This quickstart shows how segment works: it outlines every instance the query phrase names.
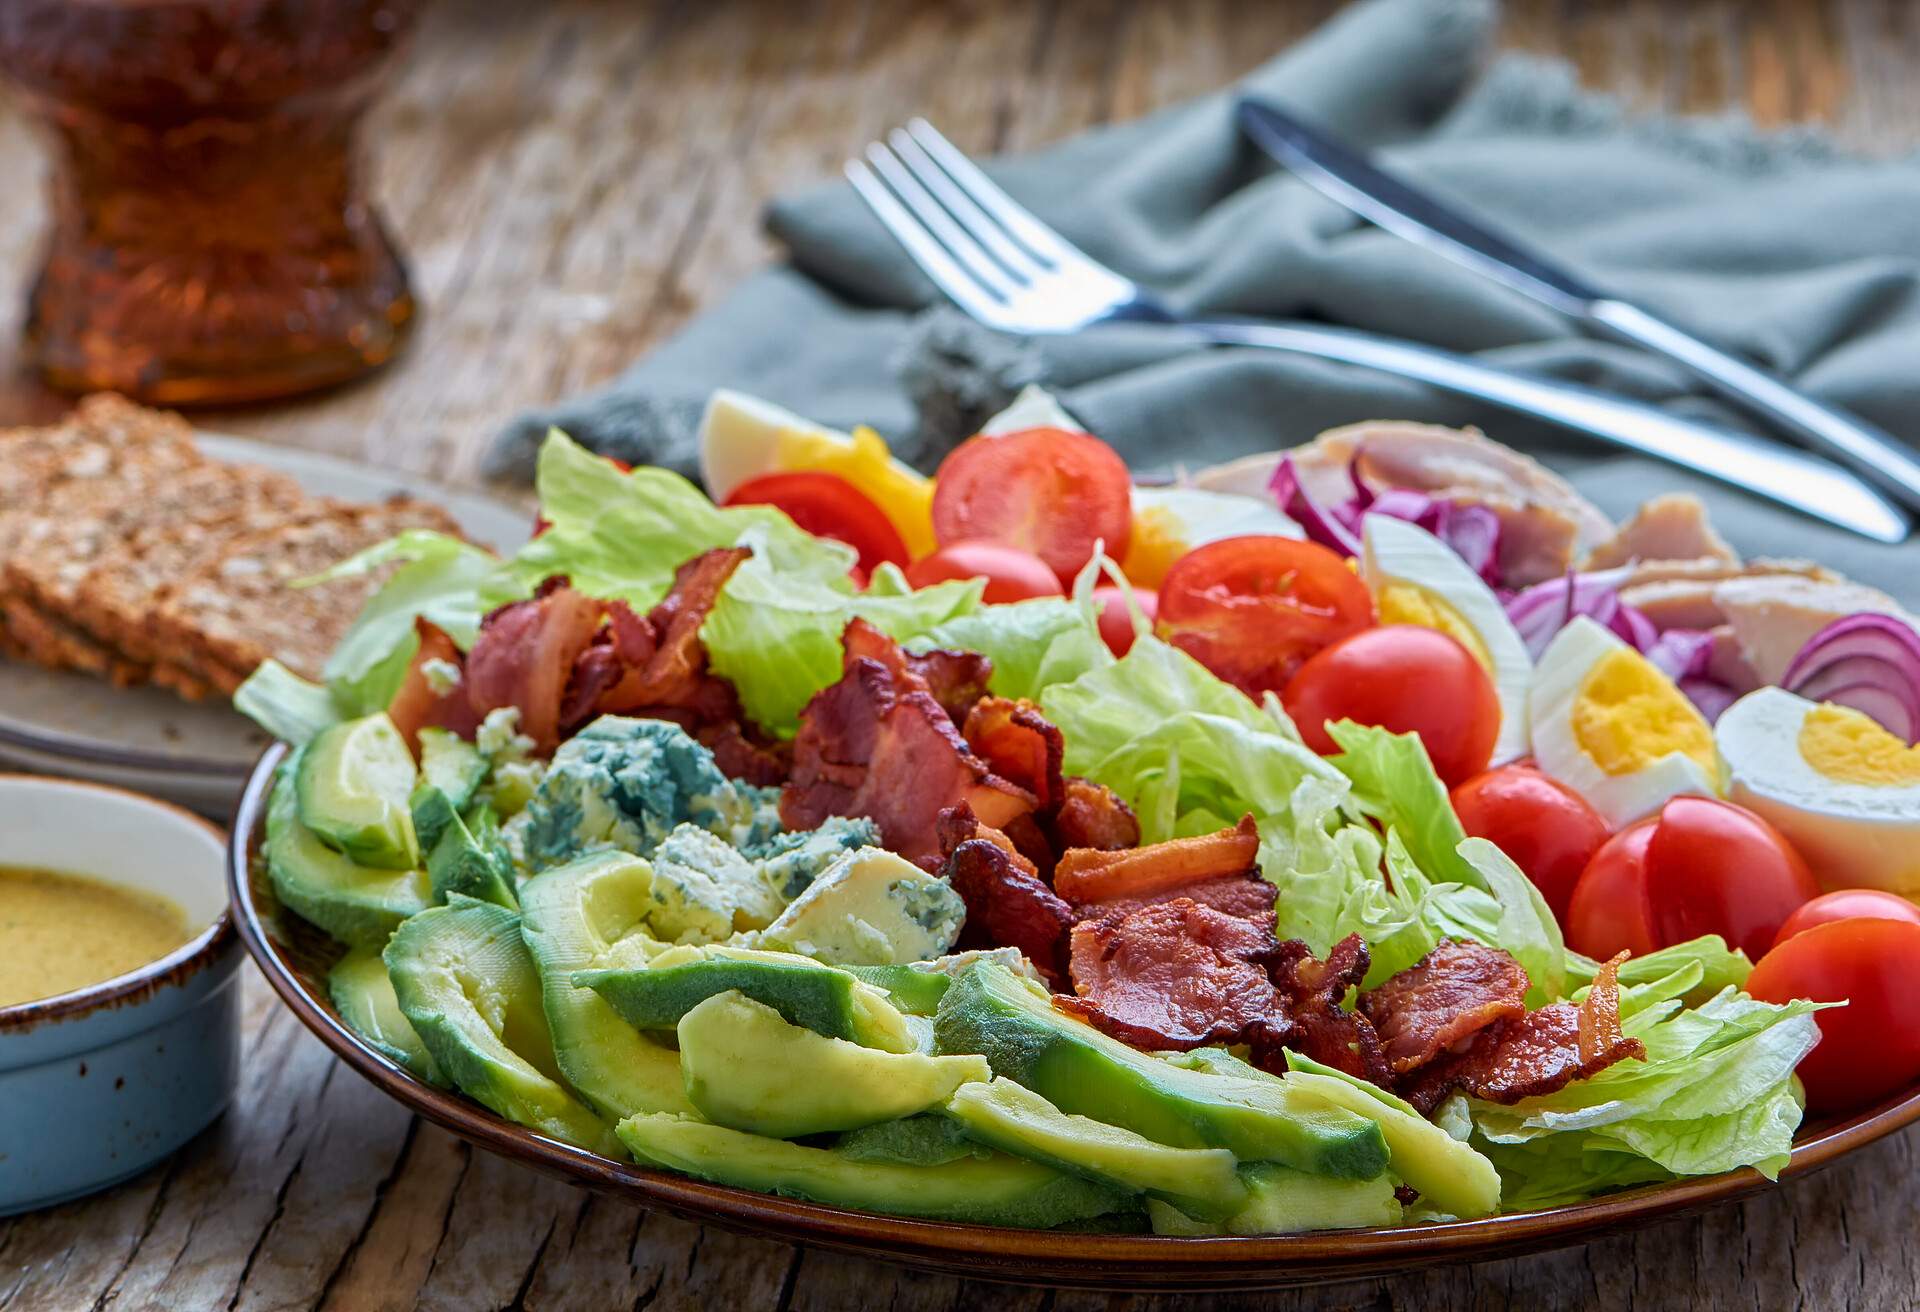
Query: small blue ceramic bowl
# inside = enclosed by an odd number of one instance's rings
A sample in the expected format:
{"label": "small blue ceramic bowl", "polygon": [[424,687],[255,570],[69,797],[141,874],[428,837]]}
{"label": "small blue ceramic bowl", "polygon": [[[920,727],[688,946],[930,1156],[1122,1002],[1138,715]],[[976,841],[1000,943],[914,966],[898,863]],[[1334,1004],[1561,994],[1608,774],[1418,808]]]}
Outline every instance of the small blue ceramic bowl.
{"label": "small blue ceramic bowl", "polygon": [[182,947],[141,969],[74,992],[0,1009],[0,1216],[50,1205],[115,1184],[163,1158],[214,1120],[230,1101],[238,1063],[241,949],[228,916],[223,875],[224,839],[208,822],[166,803],[100,785],[0,773],[0,865],[70,872],[165,895],[185,910],[196,935]]}

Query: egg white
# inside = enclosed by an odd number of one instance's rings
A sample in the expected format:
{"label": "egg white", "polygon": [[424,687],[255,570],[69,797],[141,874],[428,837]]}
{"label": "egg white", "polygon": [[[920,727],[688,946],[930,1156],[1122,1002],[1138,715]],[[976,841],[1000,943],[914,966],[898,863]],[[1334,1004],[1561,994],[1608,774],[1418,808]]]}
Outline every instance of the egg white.
{"label": "egg white", "polygon": [[1491,763],[1497,766],[1525,755],[1529,748],[1529,690],[1534,670],[1527,646],[1492,590],[1458,554],[1437,537],[1414,524],[1383,515],[1363,517],[1361,576],[1377,597],[1384,586],[1394,583],[1410,586],[1445,602],[1478,637],[1492,664],[1489,673],[1501,709],[1501,723]]}
{"label": "egg white", "polygon": [[717,503],[747,480],[782,470],[778,454],[782,433],[796,430],[853,447],[852,436],[824,427],[772,403],[744,393],[719,388],[710,397],[700,425],[697,440],[700,472],[708,493]]}
{"label": "egg white", "polygon": [[1729,799],[1762,815],[1794,844],[1824,888],[1869,887],[1920,897],[1920,785],[1877,786],[1830,778],[1808,762],[1798,747],[1804,721],[1818,704],[1781,689],[1769,686],[1747,694],[1721,715],[1715,734],[1730,775]]}
{"label": "egg white", "polygon": [[1153,510],[1163,513],[1176,524],[1176,536],[1189,549],[1224,538],[1248,535],[1269,535],[1301,539],[1306,535],[1299,525],[1275,506],[1254,497],[1176,486],[1136,486],[1133,495],[1134,512]]}
{"label": "egg white", "polygon": [[1611,776],[1583,749],[1573,729],[1572,717],[1583,683],[1599,661],[1621,649],[1645,660],[1622,640],[1584,615],[1573,620],[1556,635],[1536,666],[1528,699],[1533,755],[1539,768],[1583,797],[1611,826],[1619,827],[1653,813],[1672,797],[1685,794],[1719,796],[1718,775],[1680,752],[1670,752],[1633,771]]}

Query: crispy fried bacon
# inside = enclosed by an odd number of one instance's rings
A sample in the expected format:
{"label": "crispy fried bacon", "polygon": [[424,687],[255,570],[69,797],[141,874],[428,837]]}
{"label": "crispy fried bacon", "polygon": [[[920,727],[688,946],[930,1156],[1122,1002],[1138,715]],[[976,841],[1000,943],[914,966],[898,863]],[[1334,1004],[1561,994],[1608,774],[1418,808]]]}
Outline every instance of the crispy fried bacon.
{"label": "crispy fried bacon", "polygon": [[996,773],[1035,794],[1038,811],[1047,812],[1060,803],[1064,790],[1061,767],[1065,742],[1059,729],[1043,718],[1031,702],[988,695],[977,700],[965,717],[962,734],[972,751],[986,761]]}
{"label": "crispy fried bacon", "polygon": [[829,815],[867,816],[878,823],[886,846],[911,860],[939,852],[938,819],[943,811],[965,801],[981,823],[1000,830],[1034,809],[1033,794],[999,777],[969,749],[934,696],[920,687],[903,688],[888,665],[868,657],[855,657],[840,681],[816,694],[803,711],[794,749],[792,774],[779,802],[782,821],[791,829],[815,828]]}
{"label": "crispy fried bacon", "polygon": [[1254,869],[1237,874],[1206,879],[1140,897],[1111,899],[1106,901],[1076,904],[1077,915],[1083,919],[1096,919],[1183,897],[1225,913],[1262,925],[1271,931],[1275,921],[1277,888]]}
{"label": "crispy fried bacon", "polygon": [[1222,1043],[1265,1042],[1279,1017],[1279,998],[1263,964],[1276,947],[1270,930],[1183,897],[1079,924],[1071,933],[1070,970],[1077,997],[1056,996],[1055,1005],[1131,1045],[1149,1049],[1186,1049]]}
{"label": "crispy fried bacon", "polygon": [[889,668],[899,688],[929,692],[957,725],[964,723],[972,706],[986,695],[992,668],[990,659],[980,653],[936,648],[923,653],[909,653],[890,636],[859,616],[849,622],[843,633],[843,670],[862,658],[878,661]]}
{"label": "crispy fried bacon", "polygon": [[[417,616],[414,627],[420,643],[387,712],[417,757],[419,730],[426,727],[444,728],[471,740],[480,720],[468,696],[462,664],[463,656],[450,636],[431,622]],[[429,663],[448,665],[461,672],[447,691],[437,691],[427,675]]]}
{"label": "crispy fried bacon", "polygon": [[1173,840],[1141,848],[1113,851],[1079,848],[1063,852],[1053,873],[1056,891],[1073,902],[1092,903],[1123,898],[1142,899],[1223,876],[1240,874],[1254,868],[1259,838],[1253,817],[1245,816],[1235,827],[1212,834]]}
{"label": "crispy fried bacon", "polygon": [[1111,789],[1078,776],[1064,778],[1059,806],[1050,819],[1050,838],[1056,850],[1063,851],[1073,848],[1113,851],[1137,847],[1140,840],[1139,823],[1133,812]]}
{"label": "crispy fried bacon", "polygon": [[1360,1007],[1379,1035],[1394,1076],[1402,1077],[1449,1052],[1491,1025],[1525,1016],[1524,998],[1530,982],[1524,969],[1507,953],[1467,941],[1445,940],[1415,965],[1396,974],[1362,997]]}
{"label": "crispy fried bacon", "polygon": [[965,948],[1008,946],[1018,949],[1059,989],[1067,980],[1066,956],[1067,936],[1075,918],[1069,906],[1047,887],[1021,855],[987,837],[967,838],[955,845],[940,870],[966,903],[968,914],[960,943]]}
{"label": "crispy fried bacon", "polygon": [[1365,976],[1371,962],[1366,945],[1357,933],[1335,943],[1324,962],[1315,958],[1306,943],[1292,939],[1278,945],[1268,966],[1292,1024],[1279,1043],[1255,1043],[1255,1061],[1266,1069],[1281,1073],[1287,1068],[1281,1046],[1295,1048],[1314,1060],[1386,1087],[1390,1074],[1378,1035],[1364,1014],[1343,1009],[1342,1004]]}
{"label": "crispy fried bacon", "polygon": [[[644,617],[621,601],[589,598],[558,576],[546,580],[532,597],[497,608],[482,621],[476,642],[463,659],[445,634],[425,624],[420,651],[390,709],[412,741],[420,727],[436,723],[468,733],[489,710],[512,706],[520,711],[520,731],[534,740],[538,751],[550,752],[567,733],[596,714],[611,713],[674,720],[714,748],[724,770],[757,782],[778,782],[786,773],[780,752],[743,726],[737,694],[730,683],[710,673],[699,631],[727,580],[751,551],[724,547],[703,553],[680,566],[668,595]],[[454,691],[435,695],[425,675],[428,659],[447,661],[461,671]]]}
{"label": "crispy fried bacon", "polygon": [[1473,1097],[1504,1104],[1553,1093],[1577,1079],[1589,1078],[1622,1059],[1645,1057],[1644,1044],[1622,1034],[1619,1019],[1618,967],[1627,954],[1623,953],[1601,966],[1584,1001],[1556,1003],[1482,1032],[1467,1051],[1421,1068],[1400,1092],[1423,1113],[1431,1112],[1452,1090],[1459,1089]]}

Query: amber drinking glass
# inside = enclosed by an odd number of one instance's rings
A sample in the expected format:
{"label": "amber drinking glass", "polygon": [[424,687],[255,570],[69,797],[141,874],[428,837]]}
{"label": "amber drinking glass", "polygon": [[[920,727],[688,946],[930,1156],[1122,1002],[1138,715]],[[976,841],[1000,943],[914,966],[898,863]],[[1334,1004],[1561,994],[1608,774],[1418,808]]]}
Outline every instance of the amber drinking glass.
{"label": "amber drinking glass", "polygon": [[29,296],[24,336],[28,358],[54,386],[73,391],[106,387],[157,403],[183,405],[252,401],[340,382],[379,366],[400,348],[415,307],[402,259],[367,198],[356,150],[357,130],[390,56],[411,28],[421,0],[0,0],[0,61],[51,138],[50,236]]}

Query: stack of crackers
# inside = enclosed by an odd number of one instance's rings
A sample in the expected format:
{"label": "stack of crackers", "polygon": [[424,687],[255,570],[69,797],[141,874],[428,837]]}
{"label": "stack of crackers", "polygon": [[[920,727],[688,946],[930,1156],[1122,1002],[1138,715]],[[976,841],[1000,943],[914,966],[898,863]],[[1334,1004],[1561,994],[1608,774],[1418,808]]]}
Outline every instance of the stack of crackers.
{"label": "stack of crackers", "polygon": [[100,676],[122,686],[156,683],[192,700],[229,695],[269,656],[317,681],[328,655],[385,574],[378,572],[299,589],[288,586],[407,529],[458,532],[450,516],[435,506],[402,495],[373,505],[306,495],[290,478],[269,469],[221,462],[202,454],[183,420],[102,394],[85,399],[63,423],[45,428],[0,430],[0,654]]}

